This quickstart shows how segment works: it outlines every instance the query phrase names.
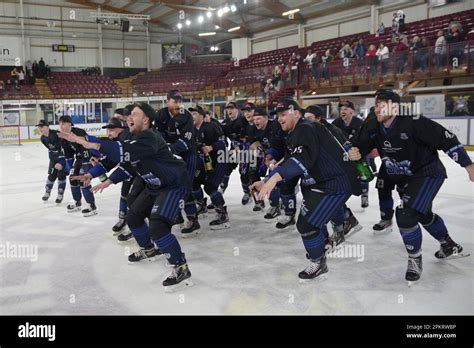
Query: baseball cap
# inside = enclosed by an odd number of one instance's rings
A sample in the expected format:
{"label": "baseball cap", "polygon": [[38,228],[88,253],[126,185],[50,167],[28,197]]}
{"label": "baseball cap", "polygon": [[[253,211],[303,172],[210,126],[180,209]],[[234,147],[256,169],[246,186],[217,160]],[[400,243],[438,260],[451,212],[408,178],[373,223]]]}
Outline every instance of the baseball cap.
{"label": "baseball cap", "polygon": [[253,116],[261,116],[268,117],[268,114],[265,109],[261,108],[254,108],[255,112],[254,112]]}
{"label": "baseball cap", "polygon": [[326,112],[318,105],[311,105],[307,107],[306,106],[305,112],[307,112],[313,114],[317,117],[324,118],[326,117]]}
{"label": "baseball cap", "polygon": [[241,109],[242,111],[246,110],[244,111],[256,110],[257,108],[255,104],[250,102],[246,102],[248,103],[245,103]]}
{"label": "baseball cap", "polygon": [[352,110],[356,109],[354,107],[354,105],[350,100],[346,100],[339,103],[339,108],[342,107],[347,107],[352,109]]}
{"label": "baseball cap", "polygon": [[398,93],[397,93],[390,89],[378,89],[375,94],[375,99],[377,103],[377,100],[385,101],[389,101],[390,100],[394,103],[400,103],[401,99],[401,98]]}
{"label": "baseball cap", "polygon": [[281,98],[283,99],[279,99],[275,107],[275,111],[278,112],[276,113],[291,109],[292,108],[295,110],[299,110],[301,109],[296,101],[292,99],[288,98]]}
{"label": "baseball cap", "polygon": [[194,107],[192,107],[188,109],[191,112],[197,112],[203,116],[206,116],[206,113],[201,106],[197,105]]}
{"label": "baseball cap", "polygon": [[173,99],[178,101],[183,100],[183,96],[181,92],[179,90],[175,89],[174,90],[170,90],[167,95],[167,99]]}
{"label": "baseball cap", "polygon": [[228,108],[237,108],[237,106],[235,102],[231,101],[229,102],[228,102],[225,108],[227,109]]}
{"label": "baseball cap", "polygon": [[73,126],[74,125],[70,116],[66,115],[64,115],[59,118],[59,122],[68,123],[69,123]]}
{"label": "baseball cap", "polygon": [[38,122],[39,123],[34,126],[38,127],[49,126],[49,123],[45,120],[41,120]]}
{"label": "baseball cap", "polygon": [[120,120],[117,118],[110,118],[108,124],[102,127],[102,129],[109,129],[122,128],[122,129],[126,128],[124,123]]}

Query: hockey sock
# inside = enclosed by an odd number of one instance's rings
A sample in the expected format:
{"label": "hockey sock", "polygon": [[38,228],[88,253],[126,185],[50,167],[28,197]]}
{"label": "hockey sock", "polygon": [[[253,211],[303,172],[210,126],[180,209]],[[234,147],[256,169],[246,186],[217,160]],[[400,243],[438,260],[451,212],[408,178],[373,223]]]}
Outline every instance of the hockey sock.
{"label": "hockey sock", "polygon": [[137,242],[138,245],[142,248],[146,249],[150,249],[154,246],[153,245],[149,236],[149,229],[148,227],[144,222],[140,227],[136,228],[130,228],[130,230],[135,238]]}
{"label": "hockey sock", "polygon": [[180,245],[175,236],[171,233],[169,233],[164,236],[154,241],[156,245],[160,250],[167,258],[169,263],[175,265],[183,263],[182,257],[182,253]]}
{"label": "hockey sock", "polygon": [[424,224],[425,221],[421,221],[424,228],[437,240],[441,243],[445,241],[445,239],[448,234],[448,232],[444,222],[442,218],[436,214],[432,214],[432,218],[431,219],[428,223]]}
{"label": "hockey sock", "polygon": [[71,191],[74,201],[79,202],[80,202],[82,197],[81,190],[80,186],[75,186],[71,185]]}
{"label": "hockey sock", "polygon": [[280,195],[280,189],[276,188],[274,188],[270,193],[269,198],[269,202],[271,207],[279,207]]}
{"label": "hockey sock", "polygon": [[210,197],[212,204],[216,207],[221,207],[225,205],[225,202],[222,193],[218,191],[216,191],[210,195]]}
{"label": "hockey sock", "polygon": [[419,225],[416,225],[411,228],[400,228],[400,232],[407,251],[410,256],[415,257],[419,256],[421,252],[422,238],[422,234],[421,229]]}

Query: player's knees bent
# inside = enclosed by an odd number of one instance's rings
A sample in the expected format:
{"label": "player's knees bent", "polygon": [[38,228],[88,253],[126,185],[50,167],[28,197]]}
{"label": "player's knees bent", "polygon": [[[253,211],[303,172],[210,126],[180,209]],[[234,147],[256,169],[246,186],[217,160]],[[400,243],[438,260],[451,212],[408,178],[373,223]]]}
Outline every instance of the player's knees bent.
{"label": "player's knees bent", "polygon": [[216,185],[209,183],[205,183],[204,186],[204,190],[206,194],[210,196],[218,190],[218,187]]}
{"label": "player's knees bent", "polygon": [[397,223],[400,228],[410,228],[417,225],[419,221],[419,213],[415,210],[409,207],[402,207],[404,208],[397,207],[396,210],[396,219]]}
{"label": "player's knees bent", "polygon": [[66,172],[61,170],[61,171],[58,172],[57,175],[58,180],[62,181],[66,180],[67,174],[66,176]]}
{"label": "player's knees bent", "polygon": [[300,215],[297,220],[296,227],[298,231],[302,236],[303,237],[315,234],[317,232],[315,227],[307,222],[306,218]]}
{"label": "player's knees bent", "polygon": [[129,228],[134,229],[132,228],[137,228],[141,226],[142,226],[145,221],[144,217],[138,214],[132,210],[129,210],[126,216],[126,222]]}
{"label": "player's knees bent", "polygon": [[48,175],[48,180],[52,182],[54,182],[56,180],[57,176],[58,176],[56,172],[53,173]]}
{"label": "player's knees bent", "polygon": [[69,178],[70,185],[71,187],[75,187],[80,186],[81,182],[80,184],[80,181],[76,180],[72,180]]}
{"label": "player's knees bent", "polygon": [[153,217],[152,215],[150,218],[149,226],[149,230],[150,238],[153,240],[157,240],[165,236],[171,232],[171,225],[168,220],[163,218],[159,216]]}
{"label": "player's knees bent", "polygon": [[419,222],[424,225],[429,225],[434,222],[436,216],[433,212],[429,212],[426,214],[419,214]]}

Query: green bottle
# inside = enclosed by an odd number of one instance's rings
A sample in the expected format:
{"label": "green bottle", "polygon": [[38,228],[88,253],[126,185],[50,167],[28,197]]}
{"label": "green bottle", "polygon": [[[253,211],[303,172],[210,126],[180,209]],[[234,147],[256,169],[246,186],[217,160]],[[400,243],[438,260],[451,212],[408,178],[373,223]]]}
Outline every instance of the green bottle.
{"label": "green bottle", "polygon": [[206,172],[211,172],[215,169],[213,169],[213,165],[211,156],[210,156],[208,152],[204,157],[204,167]]}
{"label": "green bottle", "polygon": [[[354,161],[354,164],[359,175],[359,179],[364,182],[369,182],[373,180],[374,179],[374,175],[369,165],[366,160],[362,157],[359,161]],[[349,142],[346,142],[343,146],[343,148],[347,151],[349,151],[352,146]]]}

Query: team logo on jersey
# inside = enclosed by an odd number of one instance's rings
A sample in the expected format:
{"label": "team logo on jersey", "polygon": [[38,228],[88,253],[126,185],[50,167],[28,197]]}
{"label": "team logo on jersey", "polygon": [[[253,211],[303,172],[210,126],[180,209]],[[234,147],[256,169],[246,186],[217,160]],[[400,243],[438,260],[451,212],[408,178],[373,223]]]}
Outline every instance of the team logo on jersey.
{"label": "team logo on jersey", "polygon": [[445,137],[449,139],[454,138],[454,134],[450,132],[447,130],[445,132]]}
{"label": "team logo on jersey", "polygon": [[159,205],[153,205],[153,207],[151,211],[151,214],[153,214],[157,212],[159,208]]}
{"label": "team logo on jersey", "polygon": [[407,140],[408,139],[408,135],[405,133],[401,133],[400,135],[400,139],[403,140]]}
{"label": "team logo on jersey", "polygon": [[392,147],[391,143],[387,140],[384,141],[384,146],[388,148],[391,148]]}

